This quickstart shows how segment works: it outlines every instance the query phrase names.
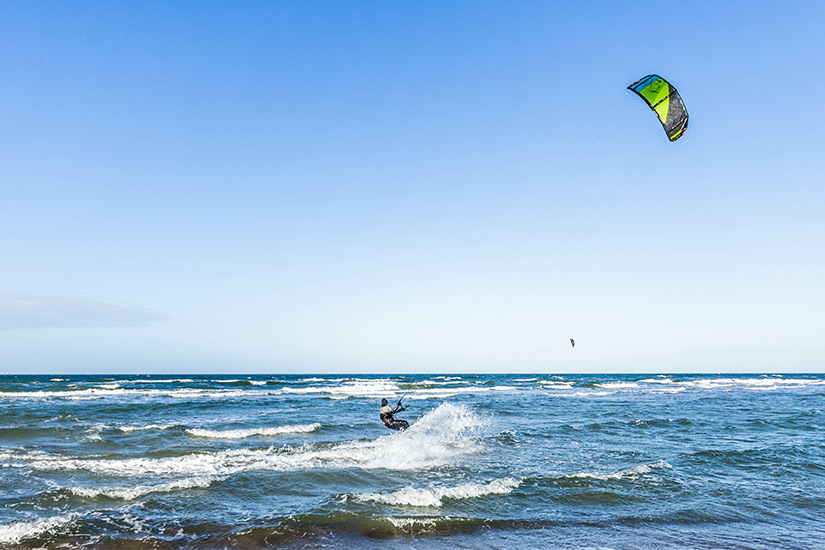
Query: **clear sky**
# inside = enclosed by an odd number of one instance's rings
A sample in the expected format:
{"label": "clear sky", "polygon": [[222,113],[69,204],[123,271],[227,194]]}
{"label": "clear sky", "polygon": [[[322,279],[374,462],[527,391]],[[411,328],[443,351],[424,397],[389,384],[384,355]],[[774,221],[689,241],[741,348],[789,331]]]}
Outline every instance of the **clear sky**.
{"label": "clear sky", "polygon": [[[825,372],[825,111],[823,107],[825,2],[469,2],[4,2],[0,11],[0,373],[369,372]],[[684,138],[669,144],[654,114],[625,87],[650,72],[662,75],[678,87],[692,119]]]}

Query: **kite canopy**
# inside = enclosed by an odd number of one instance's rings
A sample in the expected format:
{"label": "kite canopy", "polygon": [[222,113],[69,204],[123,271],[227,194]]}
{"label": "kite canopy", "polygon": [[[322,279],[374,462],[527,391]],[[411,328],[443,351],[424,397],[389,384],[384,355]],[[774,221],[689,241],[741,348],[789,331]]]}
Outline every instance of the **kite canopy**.
{"label": "kite canopy", "polygon": [[681,137],[687,128],[688,122],[688,114],[684,104],[675,87],[658,75],[654,74],[644,77],[627,87],[641,97],[655,113],[658,117],[670,141],[674,141]]}

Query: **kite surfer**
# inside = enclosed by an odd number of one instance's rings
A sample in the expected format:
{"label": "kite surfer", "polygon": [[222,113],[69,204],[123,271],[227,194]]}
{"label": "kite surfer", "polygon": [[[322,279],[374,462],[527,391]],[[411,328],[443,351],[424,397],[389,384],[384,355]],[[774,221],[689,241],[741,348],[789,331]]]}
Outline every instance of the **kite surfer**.
{"label": "kite surfer", "polygon": [[401,405],[401,401],[400,399],[395,407],[390,407],[386,398],[381,399],[380,417],[385,426],[390,429],[403,431],[409,427],[409,422],[402,420],[395,419],[395,413],[404,411],[406,409]]}

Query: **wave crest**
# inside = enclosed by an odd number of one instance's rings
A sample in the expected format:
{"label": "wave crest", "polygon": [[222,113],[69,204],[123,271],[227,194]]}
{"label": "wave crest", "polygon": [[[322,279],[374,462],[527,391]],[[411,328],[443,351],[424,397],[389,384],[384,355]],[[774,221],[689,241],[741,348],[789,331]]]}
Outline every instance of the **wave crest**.
{"label": "wave crest", "polygon": [[23,540],[37,537],[46,533],[54,531],[63,527],[75,520],[78,515],[77,512],[65,515],[42,518],[34,520],[17,522],[6,525],[0,525],[0,544],[17,545]]}
{"label": "wave crest", "polygon": [[292,425],[268,428],[260,428],[229,430],[187,429],[186,433],[196,437],[219,439],[241,439],[256,436],[268,436],[298,433],[308,433],[316,431],[321,428],[321,424],[316,422],[311,424]]}
{"label": "wave crest", "polygon": [[463,484],[453,487],[441,487],[417,488],[410,486],[387,494],[375,493],[368,493],[353,496],[358,500],[366,502],[375,502],[392,505],[423,507],[442,507],[444,499],[456,500],[476,498],[492,494],[509,494],[520,485],[521,481],[510,478],[506,478],[492,481],[486,484],[470,483]]}

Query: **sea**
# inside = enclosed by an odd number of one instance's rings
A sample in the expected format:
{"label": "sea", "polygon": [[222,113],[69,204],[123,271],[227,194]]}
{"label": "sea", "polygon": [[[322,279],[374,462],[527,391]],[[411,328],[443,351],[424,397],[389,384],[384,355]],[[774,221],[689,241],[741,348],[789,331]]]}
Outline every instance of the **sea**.
{"label": "sea", "polygon": [[[825,375],[636,374],[620,375],[485,374],[425,375],[232,375],[96,376],[0,376],[0,548],[327,548],[770,549],[825,549]],[[398,416],[412,424],[405,432],[390,431],[378,420],[381,397],[407,406]]]}

